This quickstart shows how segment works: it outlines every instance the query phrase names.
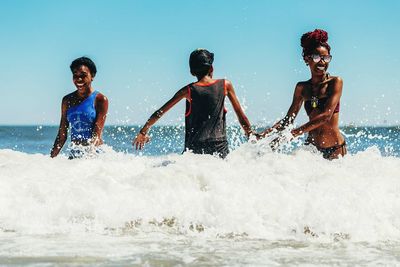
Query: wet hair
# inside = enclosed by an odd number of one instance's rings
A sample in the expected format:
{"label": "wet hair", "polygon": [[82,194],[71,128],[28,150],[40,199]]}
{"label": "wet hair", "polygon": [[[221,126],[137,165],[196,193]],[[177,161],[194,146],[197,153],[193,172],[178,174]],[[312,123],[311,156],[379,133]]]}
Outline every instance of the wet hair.
{"label": "wet hair", "polygon": [[97,69],[95,64],[90,58],[86,57],[81,57],[76,59],[71,63],[70,68],[72,72],[76,69],[83,65],[87,67],[89,69],[92,76],[94,78],[97,72]]}
{"label": "wet hair", "polygon": [[303,34],[301,38],[301,45],[303,49],[303,56],[307,56],[312,54],[315,50],[317,48],[321,46],[326,48],[330,54],[330,49],[331,49],[328,43],[327,44],[328,38],[328,34],[326,31],[319,29],[315,29],[314,31]]}
{"label": "wet hair", "polygon": [[205,49],[195,49],[190,55],[189,62],[190,70],[192,74],[199,78],[202,78],[208,74],[210,70],[214,60],[214,54]]}

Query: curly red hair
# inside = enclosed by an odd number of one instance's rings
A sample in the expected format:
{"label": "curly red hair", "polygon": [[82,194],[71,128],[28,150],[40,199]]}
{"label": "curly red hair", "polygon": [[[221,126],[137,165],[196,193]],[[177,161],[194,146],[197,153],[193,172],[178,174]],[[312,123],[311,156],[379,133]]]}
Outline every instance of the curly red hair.
{"label": "curly red hair", "polygon": [[317,48],[321,46],[325,47],[328,51],[330,54],[330,49],[331,49],[328,43],[327,44],[328,38],[328,33],[325,31],[321,29],[315,29],[314,31],[303,34],[301,38],[301,45],[303,49],[303,56],[311,55],[315,50]]}

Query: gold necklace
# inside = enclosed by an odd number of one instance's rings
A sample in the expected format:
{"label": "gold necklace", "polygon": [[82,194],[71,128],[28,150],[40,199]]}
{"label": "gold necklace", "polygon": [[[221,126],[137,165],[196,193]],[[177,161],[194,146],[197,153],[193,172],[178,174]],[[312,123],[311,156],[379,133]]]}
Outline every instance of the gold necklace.
{"label": "gold necklace", "polygon": [[319,93],[321,86],[322,85],[326,83],[326,82],[330,80],[330,76],[328,72],[324,77],[323,81],[322,81],[315,86],[312,83],[310,79],[311,89],[312,90],[311,93],[312,93],[311,98],[311,106],[312,108],[316,108],[318,107],[319,99],[318,97],[313,95],[314,89],[314,88],[318,88],[318,90],[317,94]]}

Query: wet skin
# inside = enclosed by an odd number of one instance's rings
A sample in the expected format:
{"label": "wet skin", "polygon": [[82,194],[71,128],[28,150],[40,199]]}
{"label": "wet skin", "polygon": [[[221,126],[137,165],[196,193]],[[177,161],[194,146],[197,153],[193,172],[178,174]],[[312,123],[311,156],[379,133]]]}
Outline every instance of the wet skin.
{"label": "wet skin", "polygon": [[[163,115],[181,100],[189,98],[187,87],[187,85],[181,89],[168,101],[159,109],[153,113],[142,128],[134,139],[132,143],[134,148],[138,149],[142,149],[146,143],[151,140],[147,134],[151,126],[157,122]],[[243,110],[236,95],[235,91],[231,82],[225,79],[226,85],[226,94],[231,103],[234,110],[236,114],[240,124],[244,131],[247,137],[252,134],[251,127],[250,123]],[[198,80],[196,84],[201,84],[205,85],[214,83],[216,80],[213,79],[213,66],[212,65],[209,73],[205,76],[201,78],[197,77]]]}
{"label": "wet skin", "polygon": [[[261,135],[265,136],[274,129],[281,130],[288,124],[292,123],[300,110],[303,102],[311,99],[311,96],[316,96],[320,99],[326,97],[328,98],[323,111],[315,107],[309,115],[309,122],[291,131],[294,137],[308,133],[308,141],[320,148],[325,148],[340,145],[344,143],[344,139],[339,130],[339,113],[333,113],[340,100],[342,94],[343,80],[339,77],[327,76],[327,70],[330,64],[322,59],[316,63],[309,55],[304,57],[305,62],[309,67],[311,74],[311,80],[300,82],[296,85],[292,103],[285,118],[277,123],[271,128],[264,131]],[[325,47],[320,46],[312,53],[322,56],[328,56],[329,52]],[[332,158],[336,158],[339,155],[344,155],[347,149],[343,149],[338,149],[333,153]]]}
{"label": "wet skin", "polygon": [[[92,85],[93,77],[88,67],[84,65],[82,65],[73,70],[73,82],[77,90],[65,96],[62,101],[61,119],[58,134],[54,143],[53,148],[51,151],[51,157],[56,157],[61,150],[67,139],[69,124],[67,117],[67,110],[72,107],[78,105],[94,92]],[[103,94],[99,93],[96,96],[95,102],[96,118],[93,127],[93,138],[90,140],[78,141],[73,142],[78,145],[88,145],[92,144],[96,146],[103,144],[102,136],[108,108],[108,99]]]}

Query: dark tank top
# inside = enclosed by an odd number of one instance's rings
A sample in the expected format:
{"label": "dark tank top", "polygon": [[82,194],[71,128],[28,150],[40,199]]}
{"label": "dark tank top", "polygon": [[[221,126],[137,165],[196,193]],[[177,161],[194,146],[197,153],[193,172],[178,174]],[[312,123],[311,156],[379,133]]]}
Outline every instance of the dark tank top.
{"label": "dark tank top", "polygon": [[185,149],[194,149],[199,143],[220,142],[226,142],[226,117],[225,119],[226,110],[224,106],[224,102],[226,93],[225,86],[225,80],[221,79],[209,84],[190,84],[187,86],[188,90],[188,98],[186,102],[185,125]]}

